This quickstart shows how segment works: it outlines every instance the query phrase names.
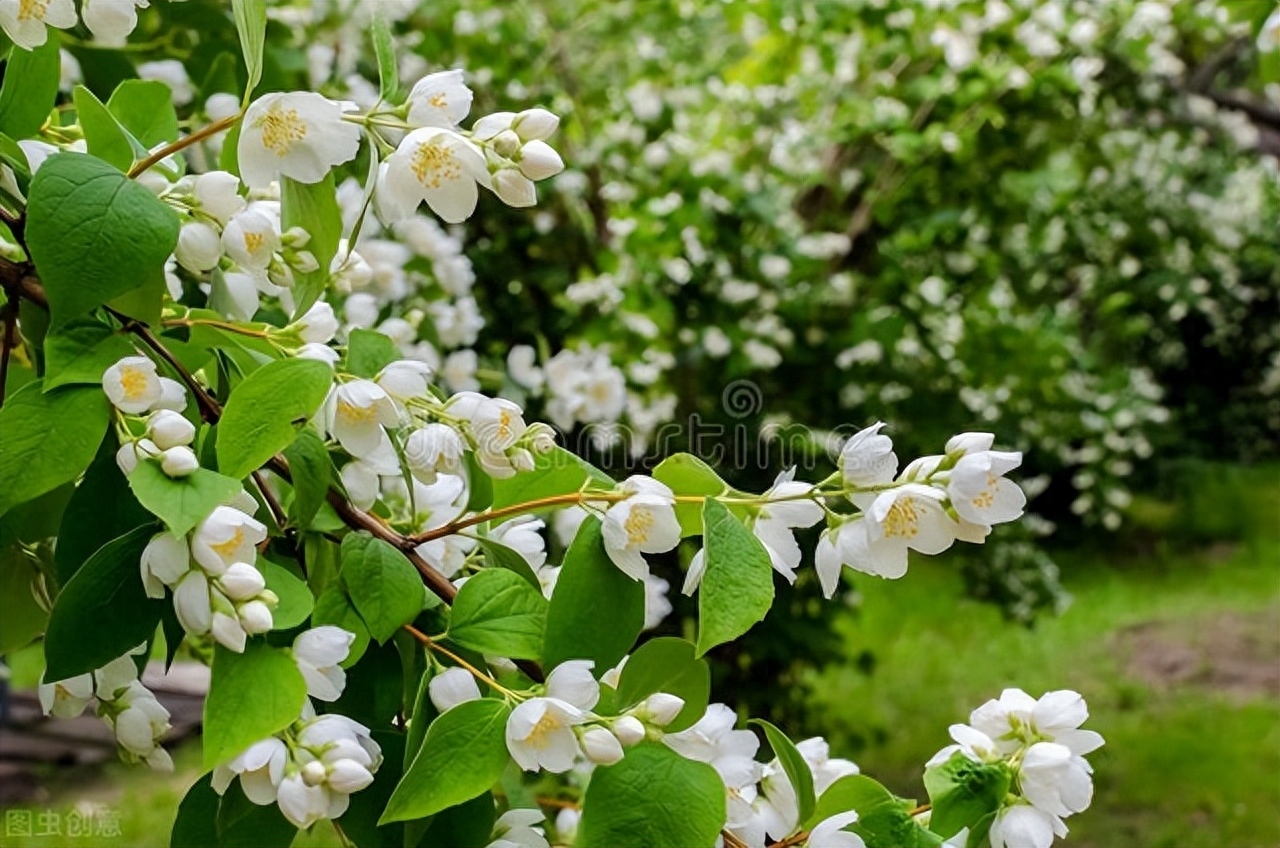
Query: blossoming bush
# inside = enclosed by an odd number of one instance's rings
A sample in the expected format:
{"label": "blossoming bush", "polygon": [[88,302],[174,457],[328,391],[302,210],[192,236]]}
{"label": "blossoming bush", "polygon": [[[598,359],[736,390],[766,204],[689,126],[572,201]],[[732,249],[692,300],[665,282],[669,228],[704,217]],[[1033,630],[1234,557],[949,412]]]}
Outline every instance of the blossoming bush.
{"label": "blossoming bush", "polygon": [[[0,0],[0,25],[11,42],[0,87],[0,281],[5,295],[0,430],[5,652],[42,637],[46,666],[40,701],[56,717],[93,709],[112,729],[123,759],[166,770],[168,714],[139,679],[147,657],[183,652],[212,666],[202,742],[205,774],[184,797],[172,845],[290,845],[299,830],[330,821],[354,845],[575,845],[1048,846],[1091,801],[1089,754],[1101,745],[1078,693],[1006,691],[974,712],[923,770],[928,803],[897,797],[816,738],[793,742],[782,729],[713,701],[707,652],[742,638],[775,604],[775,573],[791,584],[805,564],[796,530],[819,529],[812,560],[824,596],[834,596],[846,568],[894,580],[908,572],[909,552],[936,555],[1022,517],[1027,495],[1008,477],[1023,461],[984,431],[937,438],[942,451],[902,464],[882,423],[852,432],[837,448],[833,473],[812,481],[788,469],[760,494],[733,487],[700,458],[682,452],[620,482],[559,445],[551,424],[527,421],[519,400],[485,393],[474,343],[483,324],[458,236],[440,226],[467,221],[479,208],[534,206],[540,182],[562,172],[557,113],[521,96],[472,121],[475,96],[459,71],[424,68],[413,38],[365,8],[308,51],[310,82],[298,87],[289,32],[309,10],[282,8],[270,24],[264,3],[137,5],[130,0]],[[514,346],[506,357],[508,395],[539,395],[555,424],[612,423],[628,408],[627,380],[603,348],[573,344],[555,353]],[[666,583],[650,574],[649,556],[692,548],[682,592],[696,596],[697,619],[687,638],[640,636],[670,609]],[[568,546],[553,561],[542,533],[549,521]],[[655,301],[641,306],[674,322],[677,316]],[[335,71],[351,99],[331,97]],[[648,375],[668,370],[658,347]]]}

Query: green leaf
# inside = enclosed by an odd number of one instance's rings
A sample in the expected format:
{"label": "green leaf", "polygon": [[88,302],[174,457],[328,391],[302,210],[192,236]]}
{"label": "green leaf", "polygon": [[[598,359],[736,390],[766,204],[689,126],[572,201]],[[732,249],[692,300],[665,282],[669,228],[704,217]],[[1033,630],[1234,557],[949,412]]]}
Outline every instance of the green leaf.
{"label": "green leaf", "polygon": [[127,133],[107,108],[85,86],[77,85],[72,93],[78,120],[83,130],[89,153],[108,163],[123,172],[128,171],[135,159],[135,151]]}
{"label": "green leaf", "polygon": [[698,591],[699,611],[698,654],[702,655],[716,645],[736,639],[764,617],[772,605],[774,594],[771,559],[763,544],[719,501],[709,498],[703,504],[705,572]]}
{"label": "green leaf", "polygon": [[98,549],[108,542],[142,525],[154,523],[155,517],[139,503],[115,460],[117,444],[114,438],[103,439],[98,452],[68,502],[63,514],[54,556],[58,581],[64,585]]}
{"label": "green leaf", "polygon": [[290,652],[270,646],[260,638],[249,639],[243,653],[235,653],[218,644],[215,650],[210,687],[205,703],[203,731],[204,767],[210,769],[228,761],[256,742],[283,730],[299,718],[306,698],[306,684]]}
{"label": "green leaf", "polygon": [[949,838],[965,827],[972,827],[985,816],[999,809],[1009,789],[1011,778],[1008,768],[1002,763],[976,763],[957,751],[946,763],[925,769],[924,783],[932,804],[930,829],[944,838]]}
{"label": "green leaf", "polygon": [[0,485],[0,515],[19,504],[32,499],[76,478],[91,462],[105,434],[109,421],[109,404],[101,388],[70,387],[46,394],[42,392],[41,382],[37,380],[27,384],[8,398],[0,412]]}
{"label": "green leaf", "polygon": [[575,845],[581,848],[647,848],[651,846],[683,846],[687,848],[708,848],[714,844],[725,821],[725,793],[722,781],[711,765],[686,759],[661,743],[645,742],[627,751],[623,759],[614,765],[597,768],[593,773],[585,795]]}
{"label": "green leaf", "polygon": [[604,548],[600,520],[590,515],[583,522],[564,558],[563,566],[549,605],[542,655],[545,668],[549,670],[567,659],[589,659],[595,662],[595,672],[598,676],[615,665],[630,651],[643,627],[644,619],[645,590],[643,582],[632,580],[610,560]]}
{"label": "green leaf", "polygon": [[289,465],[294,493],[294,499],[290,507],[290,514],[298,526],[304,529],[309,526],[326,498],[333,478],[333,465],[324,442],[312,428],[303,428],[297,435],[293,443],[283,451]]}
{"label": "green leaf", "polygon": [[464,456],[468,486],[468,499],[466,511],[471,512],[481,512],[487,509],[493,504],[494,492],[494,480],[481,468],[473,451],[467,451]]}
{"label": "green leaf", "polygon": [[60,60],[59,40],[53,36],[31,51],[15,47],[10,50],[0,91],[0,132],[15,140],[22,140],[37,134],[56,102],[60,79]]}
{"label": "green leaf", "polygon": [[321,181],[311,184],[301,183],[285,176],[280,179],[282,225],[286,230],[295,226],[302,227],[310,237],[305,247],[317,260],[319,268],[306,274],[296,274],[293,291],[295,302],[294,319],[300,317],[317,301],[329,283],[331,263],[336,253],[342,233],[342,215],[336,197],[334,177],[331,171]]}
{"label": "green leaf", "polygon": [[49,615],[36,601],[33,586],[40,573],[37,562],[34,557],[15,544],[0,548],[0,598],[4,598],[4,615],[0,617],[0,655],[5,655],[28,644],[37,636],[44,632]]}
{"label": "green leaf", "polygon": [[810,828],[826,818],[852,810],[857,812],[860,817],[852,829],[865,840],[869,848],[934,848],[942,844],[942,838],[919,825],[909,813],[915,804],[897,798],[879,783],[863,775],[850,775],[838,779],[822,795],[813,813],[804,825]]}
{"label": "green leaf", "polygon": [[510,709],[504,702],[492,699],[480,699],[459,704],[444,713],[431,724],[421,749],[394,792],[380,820],[380,824],[426,817],[476,797],[490,789],[499,779],[509,759],[505,738],[505,728]]}
{"label": "green leaf", "polygon": [[169,85],[157,80],[130,79],[120,83],[109,98],[106,108],[122,127],[147,149],[176,140],[180,131]]}
{"label": "green leaf", "polygon": [[158,462],[148,459],[140,461],[129,478],[129,484],[135,496],[144,507],[163,520],[171,532],[179,536],[184,535],[210,515],[217,506],[233,499],[242,489],[240,481],[203,468],[186,477],[172,478],[165,474]]}
{"label": "green leaf", "polygon": [[763,729],[770,746],[781,764],[795,792],[799,809],[798,821],[803,822],[812,815],[816,805],[816,798],[812,772],[808,764],[794,744],[782,731],[772,724],[762,719],[752,719],[750,723],[757,725]]}
{"label": "green leaf", "polygon": [[45,337],[46,368],[44,379],[44,391],[49,391],[62,385],[75,384],[101,385],[102,376],[106,369],[124,357],[137,355],[136,349],[127,336],[103,322],[87,319],[71,321]]}
{"label": "green leaf", "polygon": [[493,794],[486,792],[471,800],[444,810],[432,817],[424,837],[417,844],[421,846],[447,846],[451,848],[484,848],[490,843],[492,830],[495,823],[495,804]]}
{"label": "green leaf", "polygon": [[[687,453],[677,453],[662,461],[654,470],[652,476],[669,487],[677,495],[719,496],[729,491],[729,487],[712,468],[700,459]],[[676,503],[675,511],[684,537],[703,534],[703,517],[701,508],[697,502]]]}
{"label": "green leaf", "polygon": [[248,79],[243,100],[247,103],[262,77],[264,46],[267,22],[266,0],[232,0],[233,14],[248,75]]}
{"label": "green leaf", "polygon": [[341,549],[342,577],[354,606],[367,626],[371,636],[381,644],[391,638],[399,627],[412,621],[422,611],[425,600],[425,589],[416,570],[400,551],[386,542],[363,533],[350,533],[343,539]]}
{"label": "green leaf", "polygon": [[179,805],[169,841],[170,848],[218,848],[216,821],[221,798],[212,787],[212,772],[200,777],[188,790]]}
{"label": "green leaf", "polygon": [[551,451],[535,457],[535,467],[532,471],[519,473],[509,479],[493,481],[493,507],[498,508],[552,496],[567,494],[582,491],[588,484],[596,488],[612,489],[615,483],[608,475],[563,448],[555,447]]}
{"label": "green leaf", "polygon": [[239,781],[235,781],[223,795],[216,814],[215,825],[217,837],[216,848],[288,848],[298,835],[298,829],[286,819],[276,804],[258,805],[249,800],[245,795]]}
{"label": "green leaf", "polygon": [[103,546],[61,590],[51,612],[44,644],[48,681],[62,680],[97,669],[150,639],[154,634],[166,601],[148,598],[143,587],[139,564],[142,552],[158,528],[154,526],[142,526]]}
{"label": "green leaf", "polygon": [[337,626],[354,634],[356,638],[349,650],[347,659],[341,663],[342,667],[349,667],[358,662],[367,650],[370,642],[369,629],[346,593],[340,586],[334,585],[322,592],[316,600],[311,620],[312,627],[329,624]]}
{"label": "green leaf", "polygon": [[689,641],[673,637],[657,637],[646,642],[631,655],[623,669],[618,686],[617,704],[620,711],[639,703],[650,695],[661,692],[681,697],[685,701],[685,705],[675,719],[663,729],[667,732],[677,732],[691,726],[705,713],[710,693],[710,671],[706,661],[696,656],[695,646]]}
{"label": "green leaf", "polygon": [[380,92],[381,99],[390,103],[396,103],[399,89],[398,68],[393,37],[389,27],[382,15],[376,13],[372,19],[370,29],[378,67]]}
{"label": "green leaf", "polygon": [[216,443],[219,468],[229,476],[241,479],[268,462],[274,455],[294,442],[300,429],[304,427],[325,400],[333,380],[333,371],[326,363],[303,359],[288,359],[270,363],[253,372],[230,394],[219,423]]}
{"label": "green leaf", "polygon": [[821,794],[814,811],[803,824],[808,829],[827,818],[850,811],[856,811],[862,816],[881,806],[897,806],[897,799],[889,790],[875,780],[864,775],[847,775],[836,780]]}
{"label": "green leaf", "polygon": [[448,637],[463,647],[483,653],[519,659],[538,660],[542,648],[548,604],[541,593],[516,573],[502,568],[485,570],[471,577],[460,589],[452,607]]}
{"label": "green leaf", "polygon": [[359,377],[374,378],[387,364],[401,359],[400,351],[394,341],[382,333],[375,330],[353,329],[349,335],[346,363],[346,370]]}
{"label": "green leaf", "polygon": [[286,568],[268,560],[262,560],[266,564],[263,569],[267,588],[278,596],[279,602],[273,613],[273,630],[287,630],[304,623],[313,612],[315,602],[310,590],[305,582]]}
{"label": "green leaf", "polygon": [[47,292],[54,327],[61,325],[121,295],[157,282],[163,288],[163,268],[175,245],[179,227],[177,215],[145,188],[102,160],[86,154],[62,152],[47,159],[32,180],[26,234],[31,254]]}
{"label": "green leaf", "polygon": [[523,555],[509,547],[486,537],[477,537],[477,541],[484,553],[488,565],[507,569],[519,575],[541,594],[542,587],[537,575]]}

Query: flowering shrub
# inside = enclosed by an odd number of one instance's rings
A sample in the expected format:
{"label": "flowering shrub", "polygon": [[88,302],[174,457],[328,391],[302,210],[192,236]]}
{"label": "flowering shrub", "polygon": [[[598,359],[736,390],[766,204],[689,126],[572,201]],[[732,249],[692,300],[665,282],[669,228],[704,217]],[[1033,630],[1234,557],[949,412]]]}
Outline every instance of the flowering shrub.
{"label": "flowering shrub", "polygon": [[[43,707],[58,717],[92,708],[111,726],[123,758],[166,770],[168,715],[137,677],[146,657],[183,651],[212,666],[202,742],[205,772],[180,807],[172,844],[290,844],[298,831],[328,820],[353,844],[574,845],[1048,846],[1092,797],[1088,754],[1102,745],[1078,693],[1007,691],[950,729],[954,742],[925,766],[928,804],[897,797],[816,738],[795,742],[768,721],[743,730],[732,707],[712,702],[707,652],[744,636],[775,604],[775,572],[791,584],[805,564],[797,529],[821,527],[812,561],[825,597],[834,596],[846,568],[894,580],[907,574],[910,551],[933,556],[1023,516],[1022,452],[997,450],[993,433],[964,432],[904,466],[879,422],[840,441],[830,476],[809,481],[790,468],[760,494],[732,487],[704,461],[682,452],[620,482],[559,445],[551,424],[526,421],[523,400],[537,398],[560,429],[629,419],[641,438],[669,415],[660,387],[677,351],[650,343],[678,324],[678,289],[579,279],[569,302],[617,305],[626,331],[649,341],[625,372],[614,362],[612,308],[558,352],[513,345],[494,374],[472,349],[484,324],[458,234],[445,229],[488,207],[533,207],[540,182],[562,172],[557,113],[514,95],[516,108],[469,119],[475,97],[459,71],[423,68],[418,43],[363,7],[342,21],[254,2],[138,6],[129,0],[0,0],[0,23],[11,42],[0,91],[0,280],[5,294],[0,432],[6,618],[1,651],[44,637]],[[749,337],[673,334],[706,354],[775,367],[786,329],[777,292],[800,257],[830,261],[862,233],[817,238],[780,213],[771,233],[795,235],[796,258],[741,246],[768,286],[717,269],[722,302],[764,311],[744,323]],[[669,611],[668,584],[650,573],[648,556],[693,547],[681,591],[698,599],[693,638],[639,638]],[[779,186],[748,170],[733,193],[704,186],[709,209],[774,217]],[[659,232],[643,251],[677,287],[713,258],[669,255]],[[306,86],[267,36],[291,24],[310,38]],[[1044,52],[1062,24],[1021,22],[1019,41]],[[951,65],[965,65],[967,36],[934,32]],[[661,99],[630,93],[641,122],[661,118]],[[806,167],[803,147],[779,148],[777,170]],[[852,276],[816,298],[851,306]],[[679,231],[682,254],[710,239],[690,223]],[[542,532],[549,522],[568,548],[553,562]],[[650,194],[651,223],[684,205]],[[619,254],[614,272],[657,283]],[[870,101],[890,128],[905,107]],[[947,302],[942,281],[920,286],[926,301]],[[366,32],[372,45],[369,79],[358,75]],[[655,171],[666,165],[647,148],[635,158]],[[188,70],[207,60],[198,98]],[[729,165],[688,172],[715,182]],[[587,144],[579,168],[601,167]],[[867,345],[847,365],[879,359]],[[621,183],[611,202],[638,202]],[[611,156],[630,152],[606,134]],[[134,65],[130,52],[162,57]]]}

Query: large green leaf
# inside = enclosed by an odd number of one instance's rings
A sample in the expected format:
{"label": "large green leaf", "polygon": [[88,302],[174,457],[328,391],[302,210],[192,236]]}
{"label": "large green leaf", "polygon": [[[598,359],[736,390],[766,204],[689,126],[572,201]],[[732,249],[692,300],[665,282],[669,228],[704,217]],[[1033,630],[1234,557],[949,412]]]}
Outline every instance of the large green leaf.
{"label": "large green leaf", "polygon": [[317,270],[304,274],[297,274],[293,291],[295,302],[294,318],[301,316],[316,302],[330,281],[330,267],[337,250],[342,233],[342,215],[336,197],[334,177],[331,171],[316,184],[303,184],[287,177],[281,177],[281,207],[282,225],[286,229],[296,226],[302,227],[310,237],[305,249],[311,252],[319,264]]}
{"label": "large green leaf", "polygon": [[135,160],[135,151],[128,134],[103,103],[96,98],[86,87],[77,84],[73,93],[73,101],[76,108],[77,118],[83,130],[89,153],[113,166],[121,172],[127,172]]}
{"label": "large green leaf", "polygon": [[714,844],[725,821],[725,792],[723,783],[711,765],[686,759],[660,743],[645,742],[627,751],[623,759],[614,765],[597,768],[593,773],[583,801],[582,814],[575,844],[581,848],[648,848],[652,846],[683,846],[687,848],[708,848]]}
{"label": "large green leaf", "polygon": [[384,334],[375,330],[355,329],[348,334],[348,347],[346,359],[346,370],[359,377],[373,378],[388,364],[401,358],[399,349],[394,341]]}
{"label": "large green leaf", "polygon": [[84,564],[58,595],[51,613],[44,645],[48,680],[61,680],[97,669],[150,639],[155,633],[166,601],[147,598],[142,582],[139,562],[143,550],[158,527],[144,525],[105,545]]}
{"label": "large green leaf", "polygon": [[102,376],[106,369],[124,357],[137,355],[137,351],[128,337],[109,325],[95,320],[75,320],[46,335],[44,350],[46,359],[44,390],[48,392],[62,385],[75,384],[101,385]]}
{"label": "large green leaf", "polygon": [[631,707],[654,693],[667,693],[684,699],[685,705],[677,716],[664,728],[668,732],[678,732],[695,723],[705,712],[710,696],[710,669],[705,660],[697,657],[695,646],[689,641],[673,637],[657,637],[646,642],[631,655],[623,669],[618,686],[617,705],[620,710]]}
{"label": "large green leaf", "polygon": [[44,632],[49,615],[37,602],[32,588],[40,573],[36,559],[17,545],[8,545],[0,549],[0,598],[4,599],[4,613],[0,618],[0,656],[30,644],[35,637]]}
{"label": "large green leaf", "polygon": [[463,647],[483,653],[519,659],[538,659],[541,653],[548,604],[541,593],[515,572],[501,568],[491,568],[473,576],[461,587],[453,603],[448,634],[450,639]]}
{"label": "large green leaf", "polygon": [[798,805],[798,822],[804,822],[812,815],[816,805],[816,798],[812,772],[808,764],[789,737],[774,725],[762,719],[753,719],[752,722],[764,730],[768,742],[788,778],[795,793]]}
{"label": "large green leaf", "polygon": [[76,478],[92,461],[105,434],[109,421],[109,402],[100,388],[68,387],[45,394],[39,380],[27,384],[8,398],[0,413],[0,516],[16,505],[32,499]]}
{"label": "large green leaf", "polygon": [[102,160],[86,154],[62,152],[47,159],[32,179],[25,239],[46,290],[54,326],[58,326],[132,290],[158,283],[163,291],[163,268],[175,245],[179,227],[178,216],[147,189]]}
{"label": "large green leaf", "polygon": [[178,138],[179,126],[174,106],[172,92],[168,85],[158,80],[129,79],[120,83],[113,92],[106,104],[107,109],[123,128],[145,147],[149,149],[160,144],[174,141]]}
{"label": "large green leaf", "polygon": [[333,465],[323,441],[312,428],[303,428],[289,447],[283,451],[289,465],[295,498],[290,506],[290,514],[297,525],[304,529],[309,526],[326,498],[333,479]]}
{"label": "large green leaf", "polygon": [[763,544],[717,500],[708,498],[703,506],[705,572],[699,588],[699,625],[697,647],[700,656],[716,645],[738,638],[764,617],[772,605],[774,594],[771,559]]}
{"label": "large green leaf", "polygon": [[333,371],[326,363],[303,359],[288,359],[267,364],[251,374],[231,392],[219,423],[216,445],[219,467],[226,475],[240,479],[263,465],[277,453],[293,443],[299,431],[315,413],[324,401],[333,380]]}
{"label": "large green leaf", "polygon": [[226,762],[257,742],[287,727],[300,717],[307,691],[306,684],[291,655],[287,650],[270,647],[263,639],[255,638],[248,641],[243,653],[235,653],[218,644],[215,652],[209,693],[205,701],[203,731],[204,766],[211,768]]}
{"label": "large green leaf", "polygon": [[976,763],[957,751],[946,763],[925,769],[924,781],[932,806],[930,829],[944,838],[949,838],[965,827],[973,827],[983,818],[999,809],[1008,791],[1011,777],[1008,767],[1002,763]]}
{"label": "large green leaf", "polygon": [[304,623],[311,615],[314,609],[314,598],[306,583],[287,568],[269,560],[263,560],[264,564],[263,571],[267,588],[277,595],[279,602],[273,611],[273,630],[287,630]]}
{"label": "large green leaf", "polygon": [[542,655],[544,666],[549,670],[567,659],[589,659],[594,661],[597,676],[612,667],[631,650],[644,624],[645,591],[643,582],[632,580],[610,560],[604,548],[599,518],[591,516],[585,519],[564,558],[563,566],[550,602]]}
{"label": "large green leaf", "polygon": [[[654,470],[652,476],[669,487],[677,495],[691,495],[714,496],[722,495],[730,489],[713,469],[700,459],[688,453],[677,453],[663,460]],[[703,517],[699,502],[677,502],[675,509],[683,537],[703,534]]]}
{"label": "large green leaf", "polygon": [[137,500],[148,510],[162,519],[173,534],[182,536],[210,515],[217,506],[233,499],[242,489],[240,481],[203,468],[186,477],[172,478],[165,474],[158,462],[148,459],[139,462],[129,477],[129,484]]}
{"label": "large green leaf", "polygon": [[385,542],[363,533],[350,533],[343,539],[341,551],[342,577],[354,606],[367,626],[372,637],[381,643],[391,638],[399,627],[410,622],[422,611],[425,601],[425,588],[416,570],[399,550]]}
{"label": "large green leaf", "polygon": [[0,91],[0,131],[11,139],[20,140],[36,135],[55,104],[60,80],[60,62],[59,39],[49,37],[44,44],[31,50],[26,50],[16,47],[10,50]]}
{"label": "large green leaf", "polygon": [[262,77],[267,19],[266,0],[232,0],[233,15],[248,76],[243,100],[247,103]]}
{"label": "large green leaf", "polygon": [[509,759],[505,738],[505,728],[510,709],[502,700],[480,699],[459,704],[439,716],[431,725],[420,750],[394,792],[380,820],[382,824],[426,817],[481,795],[498,781]]}
{"label": "large green leaf", "polygon": [[369,26],[378,66],[380,98],[384,101],[395,104],[397,97],[399,88],[398,67],[395,50],[395,42],[389,26],[382,15],[375,13]]}
{"label": "large green leaf", "polygon": [[563,448],[555,447],[550,451],[535,457],[535,468],[529,472],[519,473],[508,479],[493,481],[492,507],[498,508],[548,497],[579,492],[589,484],[594,488],[610,489],[616,484],[607,474]]}
{"label": "large green leaf", "polygon": [[137,501],[115,459],[117,445],[113,438],[104,439],[96,455],[67,504],[63,514],[54,556],[58,581],[65,584],[75,573],[102,545],[142,525],[154,523],[155,517]]}

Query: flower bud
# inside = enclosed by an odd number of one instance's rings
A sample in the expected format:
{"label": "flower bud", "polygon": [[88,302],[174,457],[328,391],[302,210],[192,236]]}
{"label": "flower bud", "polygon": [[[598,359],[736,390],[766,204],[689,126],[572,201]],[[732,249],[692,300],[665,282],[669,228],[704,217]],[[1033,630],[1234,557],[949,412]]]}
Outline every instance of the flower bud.
{"label": "flower bud", "polygon": [[162,409],[152,413],[148,420],[147,436],[162,450],[191,444],[194,439],[196,431],[195,426],[178,412],[166,409]]}
{"label": "flower bud", "polygon": [[353,759],[343,758],[333,763],[329,771],[327,781],[330,788],[340,793],[349,794],[359,791],[369,786],[373,781],[373,776],[369,770]]}
{"label": "flower bud", "polygon": [[353,326],[366,329],[372,327],[376,324],[380,310],[375,295],[363,292],[358,292],[349,296],[343,304],[343,308],[347,323]]}
{"label": "flower bud", "polygon": [[253,635],[268,632],[273,628],[273,619],[271,611],[262,600],[253,600],[241,605],[237,611],[240,626],[246,634]]}
{"label": "flower bud", "polygon": [[309,343],[302,346],[296,354],[296,358],[309,359],[324,362],[332,367],[339,361],[340,356],[337,351],[325,344],[317,343]]}
{"label": "flower bud", "polygon": [[160,533],[153,537],[144,549],[140,559],[141,567],[144,573],[151,574],[165,585],[174,586],[183,578],[190,569],[190,554],[185,540],[170,533]]}
{"label": "flower bud", "polygon": [[477,684],[471,673],[459,667],[453,667],[445,670],[431,679],[428,685],[428,694],[436,709],[443,712],[461,703],[479,699],[481,695]]}
{"label": "flower bud", "polygon": [[353,460],[342,467],[340,474],[343,484],[353,504],[363,510],[367,510],[377,501],[379,493],[379,476],[375,468],[371,464],[358,460]]}
{"label": "flower bud", "polygon": [[521,140],[517,134],[511,130],[505,130],[496,136],[492,141],[495,152],[504,158],[508,159],[512,158],[521,147]]}
{"label": "flower bud", "polygon": [[230,650],[237,653],[243,653],[248,635],[239,620],[220,612],[215,612],[212,617],[211,629],[215,640]]}
{"label": "flower bud", "polygon": [[167,377],[159,377],[160,395],[159,400],[152,405],[157,409],[166,409],[178,412],[182,412],[187,407],[186,388],[179,382]]}
{"label": "flower bud", "polygon": [[400,400],[405,400],[426,395],[433,370],[428,364],[415,360],[399,360],[386,365],[375,381],[390,395]]}
{"label": "flower bud", "polygon": [[238,194],[240,183],[238,177],[225,171],[212,171],[194,177],[193,194],[202,211],[224,224],[237,212],[245,207],[245,199]]}
{"label": "flower bud", "polygon": [[261,572],[251,564],[243,562],[235,562],[230,565],[218,581],[223,592],[231,600],[235,602],[246,601],[257,596],[265,589],[265,580]]}
{"label": "flower bud", "polygon": [[516,169],[510,168],[504,168],[497,171],[493,176],[493,188],[495,193],[504,203],[514,208],[524,208],[536,205],[536,191],[533,182]]}
{"label": "flower bud", "polygon": [[191,449],[183,444],[163,451],[161,458],[161,466],[164,473],[170,477],[176,478],[185,477],[195,473],[200,467],[199,460]]}
{"label": "flower bud", "polygon": [[317,786],[325,782],[327,775],[327,770],[322,762],[314,760],[301,767],[301,776],[304,783],[309,786]]}
{"label": "flower bud", "polygon": [[154,736],[150,719],[144,711],[136,706],[129,706],[116,717],[114,728],[117,742],[129,752],[139,756],[145,756],[155,747]]}
{"label": "flower bud", "polygon": [[635,745],[644,740],[646,734],[646,730],[642,722],[633,716],[625,715],[613,721],[611,728],[613,733],[621,744],[627,746]]}
{"label": "flower bud", "polygon": [[532,450],[535,454],[545,454],[556,447],[555,432],[551,426],[542,422],[534,422],[526,431],[525,435]]}
{"label": "flower bud", "polygon": [[179,264],[184,268],[194,273],[206,272],[216,267],[222,255],[222,248],[219,234],[209,224],[199,221],[191,221],[181,227],[174,253]]}
{"label": "flower bud", "polygon": [[192,569],[178,584],[174,590],[174,608],[179,622],[188,633],[199,635],[209,632],[212,622],[212,612],[210,604],[208,580],[203,572],[198,569]]}
{"label": "flower bud", "polygon": [[127,477],[131,475],[136,468],[139,460],[137,450],[134,443],[131,442],[121,445],[116,454],[116,462],[123,475]]}
{"label": "flower bud", "polygon": [[990,450],[994,442],[994,435],[990,433],[974,432],[968,432],[956,435],[949,439],[945,446],[945,451],[948,455],[957,453],[962,454],[986,451]]}
{"label": "flower bud", "polygon": [[658,727],[663,727],[673,721],[683,708],[685,703],[683,699],[673,695],[659,692],[648,697],[641,706],[641,711],[649,716],[650,723]]}
{"label": "flower bud", "polygon": [[513,120],[517,117],[515,113],[509,112],[497,112],[480,118],[472,124],[472,134],[476,140],[487,140],[495,137],[512,126]]}
{"label": "flower bud", "polygon": [[548,178],[557,174],[564,170],[564,162],[556,151],[544,142],[535,140],[527,143],[521,148],[519,161],[521,172],[530,179],[536,181]]}
{"label": "flower bud", "polygon": [[340,326],[331,306],[326,302],[321,301],[314,304],[294,325],[305,343],[326,343],[333,338]]}
{"label": "flower bud", "polygon": [[510,452],[509,459],[512,467],[519,472],[528,472],[533,471],[536,465],[534,456],[531,452],[523,448],[518,448]]}
{"label": "flower bud", "polygon": [[602,765],[610,765],[622,759],[623,755],[622,745],[612,732],[602,727],[591,727],[583,733],[581,739],[581,746],[586,757],[593,762]]}
{"label": "flower bud", "polygon": [[534,108],[522,111],[517,115],[512,123],[512,128],[523,141],[545,140],[555,133],[558,128],[560,118],[552,112],[542,108]]}

